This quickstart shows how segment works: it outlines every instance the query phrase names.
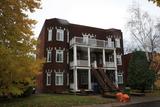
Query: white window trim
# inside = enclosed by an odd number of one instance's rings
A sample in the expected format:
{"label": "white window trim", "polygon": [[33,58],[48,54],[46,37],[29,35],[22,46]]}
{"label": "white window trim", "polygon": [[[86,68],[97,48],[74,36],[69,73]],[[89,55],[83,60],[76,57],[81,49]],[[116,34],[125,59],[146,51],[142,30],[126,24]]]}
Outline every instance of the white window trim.
{"label": "white window trim", "polygon": [[[56,40],[59,41],[64,41],[64,30],[60,29],[57,29],[56,36]],[[58,33],[60,33],[59,37],[58,38]]]}
{"label": "white window trim", "polygon": [[115,39],[115,44],[117,48],[120,48],[120,39],[118,38]]}
{"label": "white window trim", "polygon": [[[47,60],[46,58],[47,62],[51,62],[52,58],[52,50],[47,50]],[[49,59],[50,59],[50,60],[49,61]]]}
{"label": "white window trim", "polygon": [[[64,53],[63,50],[56,50],[56,62],[61,63],[63,63],[64,58],[64,54],[63,56]],[[61,54],[62,56],[62,61],[57,61],[58,54]]]}
{"label": "white window trim", "polygon": [[117,76],[121,78],[122,78],[122,82],[121,80],[120,82],[118,77],[118,84],[123,84],[123,77],[123,73],[118,73],[118,75]]}
{"label": "white window trim", "polygon": [[[117,55],[117,65],[122,65],[122,60],[121,55]],[[121,63],[118,63],[118,58],[120,61],[119,62]]]}
{"label": "white window trim", "polygon": [[[64,73],[62,72],[55,72],[55,85],[58,86],[62,86],[64,83]],[[61,79],[63,80],[61,80],[59,81],[59,84],[56,78]],[[63,78],[58,78],[61,77]],[[60,82],[61,81],[61,84]]]}
{"label": "white window trim", "polygon": [[52,41],[52,29],[49,29],[48,32],[48,41]]}
{"label": "white window trim", "polygon": [[[51,72],[47,72],[46,75],[46,85],[49,86],[51,85]],[[50,82],[48,78],[50,77]]]}

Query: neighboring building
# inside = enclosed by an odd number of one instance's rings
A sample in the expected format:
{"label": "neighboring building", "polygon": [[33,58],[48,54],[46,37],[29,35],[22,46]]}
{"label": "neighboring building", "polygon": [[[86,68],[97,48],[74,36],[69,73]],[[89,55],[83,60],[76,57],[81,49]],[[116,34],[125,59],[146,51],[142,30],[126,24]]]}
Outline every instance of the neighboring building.
{"label": "neighboring building", "polygon": [[[158,53],[153,53],[153,60],[151,64],[152,69],[153,68],[157,75],[156,76],[155,86],[159,89],[160,89],[160,54]],[[132,59],[133,53],[129,53],[127,54],[126,54],[122,56],[123,62],[123,67],[124,71],[123,69],[124,73],[124,83],[127,83],[128,81],[128,69],[130,60]],[[151,57],[151,54],[149,53],[148,52],[148,57],[152,58]]]}
{"label": "neighboring building", "polygon": [[124,75],[124,83],[127,83],[128,79],[128,72],[129,62],[131,59],[133,54],[131,53],[127,53],[129,54],[126,54],[122,56],[123,64],[123,69],[124,73],[123,71]]}
{"label": "neighboring building", "polygon": [[123,39],[121,30],[115,29],[103,29],[69,23],[67,20],[58,19],[56,18],[46,20],[44,24],[38,39],[40,43],[37,47],[39,51],[36,58],[45,58],[46,62],[44,64],[41,76],[39,76],[38,81],[38,91],[45,92],[62,92],[66,90],[71,90],[69,91],[77,92],[82,89],[88,91],[94,91],[94,85],[98,83],[101,87],[101,89],[106,90],[110,90],[114,88],[114,86],[120,86],[123,82],[123,68],[122,63],[123,49]]}

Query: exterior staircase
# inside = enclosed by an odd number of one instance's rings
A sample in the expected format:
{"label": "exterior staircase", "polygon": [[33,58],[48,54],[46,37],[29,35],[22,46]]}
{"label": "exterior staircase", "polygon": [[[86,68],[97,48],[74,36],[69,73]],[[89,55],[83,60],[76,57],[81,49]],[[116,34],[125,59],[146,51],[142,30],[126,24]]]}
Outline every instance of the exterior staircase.
{"label": "exterior staircase", "polygon": [[118,90],[111,80],[109,78],[102,69],[96,69],[92,68],[92,73],[93,75],[96,79],[101,88],[102,95],[103,94],[107,92],[116,91]]}

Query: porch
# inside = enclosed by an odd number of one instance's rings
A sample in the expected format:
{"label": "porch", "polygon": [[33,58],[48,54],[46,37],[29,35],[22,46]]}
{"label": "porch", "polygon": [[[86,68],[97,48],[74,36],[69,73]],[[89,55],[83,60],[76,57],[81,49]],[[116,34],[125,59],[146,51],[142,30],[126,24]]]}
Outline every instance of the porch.
{"label": "porch", "polygon": [[[81,90],[88,91],[95,91],[95,87],[99,87],[100,88],[99,84],[100,85],[93,74],[93,71],[90,69],[85,68],[81,68],[77,67],[77,68],[70,70],[70,90],[74,92],[80,92]],[[117,79],[116,71],[114,70],[107,70],[103,69],[104,75],[106,75],[109,80],[112,80],[109,82],[108,80],[108,83],[113,84],[115,84],[115,86],[118,86],[117,82],[116,78]],[[101,78],[102,80],[105,79],[103,75]],[[103,89],[102,86],[101,88]]]}
{"label": "porch", "polygon": [[71,68],[75,66],[80,67],[93,67],[95,68],[100,67],[107,68],[111,68],[115,69],[117,65],[116,60],[116,54],[115,50],[99,49],[98,49],[87,47],[74,46],[74,48],[71,48],[70,51],[70,66]]}

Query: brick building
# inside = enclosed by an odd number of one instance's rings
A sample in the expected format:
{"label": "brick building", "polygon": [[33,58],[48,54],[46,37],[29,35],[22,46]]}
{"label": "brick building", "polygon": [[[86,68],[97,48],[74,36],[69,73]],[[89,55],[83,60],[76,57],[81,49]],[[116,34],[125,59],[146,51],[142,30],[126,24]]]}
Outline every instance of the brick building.
{"label": "brick building", "polygon": [[71,90],[69,91],[77,92],[82,89],[86,91],[94,91],[94,85],[97,84],[100,86],[103,91],[108,90],[112,90],[116,87],[120,86],[123,82],[123,66],[122,62],[123,50],[123,38],[121,30],[115,29],[103,29],[92,27],[74,24],[70,23],[66,20],[54,18],[52,19],[47,19],[44,24],[38,39],[40,44],[37,47],[38,51],[37,58],[45,58],[45,64],[44,62],[42,73],[39,75],[38,80],[37,90],[40,92],[62,92],[66,90]]}

